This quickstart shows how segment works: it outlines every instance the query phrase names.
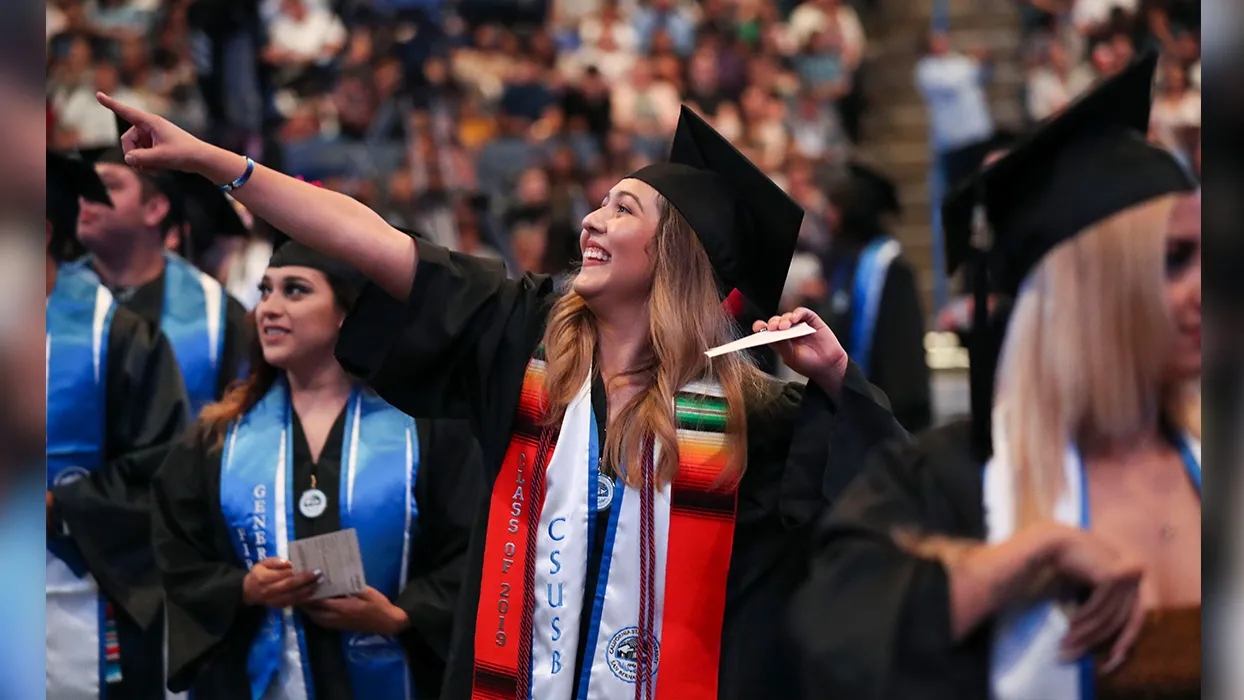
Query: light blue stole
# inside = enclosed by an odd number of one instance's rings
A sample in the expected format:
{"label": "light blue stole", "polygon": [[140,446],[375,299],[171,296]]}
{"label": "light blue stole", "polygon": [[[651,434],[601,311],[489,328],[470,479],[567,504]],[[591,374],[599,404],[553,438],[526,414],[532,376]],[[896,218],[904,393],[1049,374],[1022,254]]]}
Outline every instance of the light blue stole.
{"label": "light blue stole", "polygon": [[[418,508],[414,493],[419,461],[415,421],[366,390],[356,388],[348,400],[339,499],[342,529],[356,528],[367,583],[394,601],[405,584],[418,520]],[[226,437],[221,476],[221,505],[236,554],[248,568],[270,555],[287,558],[294,520],[292,410],[285,379],[281,378],[245,416],[231,426]],[[262,698],[270,685],[292,674],[291,682],[284,682],[285,696],[294,688],[306,688],[299,695],[314,699],[314,688],[307,660],[303,622],[298,611],[268,609],[250,650],[247,667],[253,698]],[[346,631],[341,636],[354,697],[364,700],[405,700],[413,696],[404,651],[396,639]]]}
{"label": "light blue stole", "polygon": [[[226,323],[227,294],[219,282],[174,253],[165,252],[164,296],[159,327],[171,344],[184,380],[192,416],[197,416],[203,407],[216,400],[221,360],[223,354]],[[65,267],[86,272],[98,279],[88,257]]]}
{"label": "light blue stole", "polygon": [[852,284],[852,306],[849,356],[855,361],[865,375],[869,375],[872,345],[880,303],[890,265],[901,251],[899,243],[891,237],[879,237],[868,244],[860,254]]}
{"label": "light blue stole", "polygon": [[[63,265],[46,305],[46,481],[48,489],[90,476],[105,463],[107,353],[115,302],[110,292],[93,275],[73,266]],[[71,541],[49,537],[46,548],[56,559],[49,558],[46,576],[49,591],[56,590],[57,606],[49,608],[48,621],[49,652],[63,642],[75,647],[77,642],[51,640],[63,623],[82,629],[95,628],[98,632],[98,680],[102,697],[105,684],[121,680],[115,622],[106,604],[89,581],[81,581],[88,573],[81,555]],[[88,669],[78,669],[75,673],[88,674]]]}
{"label": "light blue stole", "polygon": [[[107,351],[115,302],[109,291],[92,276],[66,266],[59,271],[46,307],[46,396],[47,400],[46,433],[47,489],[87,476],[103,465],[106,430],[106,383]],[[85,569],[77,552],[62,551],[57,542],[49,541],[49,548],[80,576],[85,575]]]}
{"label": "light blue stole", "polygon": [[185,383],[193,417],[197,415],[204,406],[215,401],[224,346],[227,295],[219,282],[173,253],[166,253],[164,303],[162,309],[161,328],[173,347]]}

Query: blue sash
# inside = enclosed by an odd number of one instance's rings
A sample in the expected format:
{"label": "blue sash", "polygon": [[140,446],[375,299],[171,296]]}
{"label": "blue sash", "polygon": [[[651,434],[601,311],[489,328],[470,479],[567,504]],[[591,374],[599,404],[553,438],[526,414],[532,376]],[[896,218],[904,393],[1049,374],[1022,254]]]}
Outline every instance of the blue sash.
{"label": "blue sash", "polygon": [[869,375],[872,345],[880,302],[884,288],[889,266],[900,250],[898,242],[888,237],[879,237],[867,245],[859,256],[852,286],[851,302],[852,306],[849,357],[853,359],[865,375]]}
{"label": "blue sash", "polygon": [[[356,388],[350,397],[347,410],[339,500],[342,529],[356,528],[367,582],[393,601],[405,585],[418,518],[414,492],[419,460],[415,421],[372,394]],[[291,407],[285,382],[281,379],[241,420],[230,427],[226,440],[221,479],[221,505],[236,554],[248,568],[269,556],[287,557],[294,519]],[[369,700],[404,700],[411,697],[410,679],[403,649],[394,638],[345,631],[341,636],[354,697]],[[250,649],[247,667],[253,698],[259,699],[277,678],[283,663],[298,662],[309,699],[315,694],[307,662],[302,618],[295,610],[268,610]],[[287,634],[294,634],[298,644],[288,643]]]}
{"label": "blue sash", "polygon": [[[64,266],[59,273],[46,307],[47,414],[46,435],[47,489],[87,476],[104,463],[107,351],[115,303],[109,291],[92,276]],[[76,551],[57,540],[49,540],[47,547],[79,576],[85,575],[85,567]]]}
{"label": "blue sash", "polygon": [[[66,265],[61,267],[46,306],[46,489],[87,477],[105,464],[107,352],[115,303],[110,291],[84,269]],[[103,696],[105,684],[121,680],[119,648],[115,635],[115,624],[106,601],[101,597],[98,604],[98,676]],[[87,575],[86,563],[70,539],[48,538],[46,548],[80,579]]]}
{"label": "blue sash", "polygon": [[165,292],[161,320],[161,329],[171,343],[184,379],[192,413],[195,417],[204,406],[216,400],[221,358],[223,354],[227,295],[220,283],[175,254],[167,253],[165,257]]}
{"label": "blue sash", "polygon": [[[171,344],[183,378],[193,417],[197,417],[203,407],[216,401],[221,358],[223,354],[226,323],[227,294],[220,283],[174,253],[165,252],[165,286],[160,323],[160,328]],[[100,283],[89,256],[61,268],[88,274]]]}

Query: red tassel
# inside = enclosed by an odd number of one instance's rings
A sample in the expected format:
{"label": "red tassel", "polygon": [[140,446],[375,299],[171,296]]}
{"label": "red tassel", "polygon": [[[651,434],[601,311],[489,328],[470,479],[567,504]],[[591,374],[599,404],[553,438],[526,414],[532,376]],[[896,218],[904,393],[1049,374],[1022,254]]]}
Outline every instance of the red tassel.
{"label": "red tassel", "polygon": [[744,298],[739,290],[736,288],[731,291],[723,302],[722,307],[725,312],[733,318],[738,319],[743,311],[744,302]]}

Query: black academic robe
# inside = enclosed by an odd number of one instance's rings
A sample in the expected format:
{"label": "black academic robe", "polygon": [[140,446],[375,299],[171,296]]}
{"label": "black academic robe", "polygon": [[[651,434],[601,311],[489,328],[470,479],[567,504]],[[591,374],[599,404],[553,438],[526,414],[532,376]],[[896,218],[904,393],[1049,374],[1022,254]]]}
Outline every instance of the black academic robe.
{"label": "black academic robe", "polygon": [[[879,304],[869,359],[868,380],[884,392],[889,399],[894,415],[907,431],[915,433],[929,426],[932,420],[930,371],[927,363],[924,345],[924,319],[914,272],[909,264],[900,256],[892,261],[887,271]],[[818,311],[845,348],[853,347],[852,329],[853,319],[851,297],[858,260],[858,253],[829,261],[825,270],[831,284],[829,300],[811,306]]]}
{"label": "black academic robe", "polygon": [[861,700],[988,700],[991,626],[983,625],[958,644],[951,635],[948,574],[940,563],[912,556],[893,544],[892,533],[895,527],[907,527],[957,538],[984,540],[986,535],[983,503],[983,464],[971,452],[971,423],[962,421],[928,431],[909,444],[895,444],[876,451],[866,470],[847,488],[831,513],[823,515],[814,538],[817,552],[808,581],[794,601],[791,620],[799,643],[805,692]]}
{"label": "black academic robe", "polygon": [[[790,697],[794,668],[783,621],[786,602],[805,572],[812,519],[863,464],[865,452],[880,441],[904,434],[879,395],[852,366],[837,401],[831,401],[819,388],[774,382],[769,401],[748,408],[749,457],[739,491],[733,550],[728,578],[720,675],[720,698],[737,699]],[[551,279],[536,274],[508,280],[500,264],[455,253],[419,240],[419,261],[408,303],[400,303],[373,285],[364,291],[342,328],[337,353],[342,366],[367,379],[382,397],[410,415],[468,417],[482,448],[488,483],[495,481],[508,444],[525,368],[541,337],[556,292]],[[486,506],[477,510],[443,698],[469,698],[473,671],[473,645],[488,514]]]}
{"label": "black academic robe", "polygon": [[[226,293],[225,323],[222,354],[217,381],[216,398],[220,398],[230,383],[237,379],[248,358],[250,326],[246,322],[246,309],[235,299]],[[164,307],[165,287],[165,277],[163,272],[151,281],[131,289],[112,289],[119,304],[131,310],[158,327],[161,322]]]}
{"label": "black academic robe", "polygon": [[[195,700],[245,700],[250,697],[245,661],[263,610],[242,605],[242,582],[248,570],[238,560],[220,506],[221,445],[196,429],[174,449],[155,479],[155,554],[168,596],[169,636],[169,688],[178,691],[193,688]],[[440,690],[473,509],[483,486],[478,447],[463,422],[417,420],[420,461],[416,476],[415,497],[419,507],[419,525],[405,588],[394,603],[408,614],[412,625],[399,637],[406,651],[416,697],[436,697]],[[295,540],[340,530],[339,494],[346,411],[343,407],[323,447],[318,463],[313,460],[296,413],[293,418],[294,493],[310,489],[312,476],[331,504],[318,519],[308,519],[296,510],[294,521]],[[353,697],[339,634],[304,619],[307,655],[318,700],[367,700]]]}
{"label": "black academic robe", "polygon": [[54,487],[49,537],[68,539],[77,548],[103,594],[115,604],[123,681],[108,686],[110,700],[163,698],[163,629],[160,615],[163,595],[151,547],[151,479],[189,422],[189,407],[179,369],[169,342],[156,328],[128,310],[117,307],[112,318],[107,350],[105,464],[88,477]]}

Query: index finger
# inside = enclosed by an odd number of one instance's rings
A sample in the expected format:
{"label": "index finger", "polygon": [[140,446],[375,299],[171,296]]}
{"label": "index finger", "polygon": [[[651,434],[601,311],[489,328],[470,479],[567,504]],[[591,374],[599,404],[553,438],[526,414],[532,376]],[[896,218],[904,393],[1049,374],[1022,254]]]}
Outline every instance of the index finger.
{"label": "index finger", "polygon": [[96,98],[99,103],[127,121],[136,126],[141,125],[149,125],[151,120],[151,115],[143,111],[120,102],[102,92],[96,92]]}

